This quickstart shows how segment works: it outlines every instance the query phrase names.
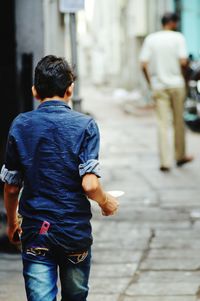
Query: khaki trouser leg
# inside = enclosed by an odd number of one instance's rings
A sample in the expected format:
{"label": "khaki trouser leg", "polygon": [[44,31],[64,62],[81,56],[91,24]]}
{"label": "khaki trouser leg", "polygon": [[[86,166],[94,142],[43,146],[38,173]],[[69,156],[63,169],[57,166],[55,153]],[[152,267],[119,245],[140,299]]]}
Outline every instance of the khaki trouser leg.
{"label": "khaki trouser leg", "polygon": [[169,116],[170,108],[171,110],[170,98],[169,94],[163,90],[162,91],[158,91],[154,92],[154,98],[156,102],[156,109],[158,121],[158,139],[160,158],[160,162],[161,166],[168,167],[170,166],[170,147],[168,141],[168,134]]}
{"label": "khaki trouser leg", "polygon": [[176,88],[172,89],[169,89],[169,93],[171,97],[171,102],[173,115],[174,127],[174,137],[175,157],[176,161],[183,159],[185,156],[185,127],[183,117],[184,102],[185,94],[185,89],[183,88]]}

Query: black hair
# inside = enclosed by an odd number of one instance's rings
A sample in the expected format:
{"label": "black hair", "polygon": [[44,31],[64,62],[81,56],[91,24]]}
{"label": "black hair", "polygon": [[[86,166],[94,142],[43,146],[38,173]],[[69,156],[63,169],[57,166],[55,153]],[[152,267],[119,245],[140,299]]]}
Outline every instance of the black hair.
{"label": "black hair", "polygon": [[169,13],[166,13],[162,16],[161,21],[162,25],[164,26],[169,23],[172,22],[178,22],[179,20],[179,16],[175,13],[167,12]]}
{"label": "black hair", "polygon": [[76,78],[72,69],[64,58],[53,56],[55,55],[49,55],[42,58],[38,63],[35,69],[34,85],[38,95],[42,100],[48,97],[52,97],[56,96],[63,97],[68,87],[74,82]]}

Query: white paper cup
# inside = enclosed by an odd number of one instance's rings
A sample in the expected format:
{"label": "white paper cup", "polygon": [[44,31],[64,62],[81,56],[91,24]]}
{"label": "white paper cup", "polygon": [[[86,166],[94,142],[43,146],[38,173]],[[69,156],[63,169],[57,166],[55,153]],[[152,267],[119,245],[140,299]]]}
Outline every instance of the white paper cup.
{"label": "white paper cup", "polygon": [[117,198],[122,196],[126,193],[123,191],[118,190],[114,190],[112,191],[108,191],[108,193],[112,196]]}

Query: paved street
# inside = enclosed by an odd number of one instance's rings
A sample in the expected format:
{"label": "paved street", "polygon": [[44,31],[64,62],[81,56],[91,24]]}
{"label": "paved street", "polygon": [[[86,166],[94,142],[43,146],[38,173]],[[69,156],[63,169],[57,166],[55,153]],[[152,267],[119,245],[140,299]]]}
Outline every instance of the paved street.
{"label": "paved street", "polygon": [[[94,235],[93,262],[90,285],[91,289],[88,301],[191,301],[200,300],[200,172],[199,165],[200,135],[188,133],[188,152],[195,155],[195,161],[182,168],[173,167],[172,171],[168,174],[162,174],[158,169],[158,160],[156,136],[156,122],[154,114],[151,110],[129,115],[123,112],[123,105],[116,102],[108,91],[95,93],[92,89],[82,90],[85,101],[85,110],[91,112],[96,118],[101,130],[101,159],[103,182],[107,190],[125,190],[125,195],[120,200],[120,210],[117,216],[111,217],[102,217],[96,204],[93,205],[93,225]],[[20,256],[16,255],[0,254],[0,301],[26,301],[21,272]]]}

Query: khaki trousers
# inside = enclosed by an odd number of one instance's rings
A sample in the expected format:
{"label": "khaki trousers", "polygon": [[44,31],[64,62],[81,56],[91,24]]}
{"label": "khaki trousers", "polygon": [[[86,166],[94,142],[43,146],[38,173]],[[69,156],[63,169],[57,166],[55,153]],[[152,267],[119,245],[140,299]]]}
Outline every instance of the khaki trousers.
{"label": "khaki trousers", "polygon": [[183,117],[183,113],[185,94],[185,88],[172,88],[170,89],[160,90],[153,93],[156,104],[156,109],[158,121],[158,136],[160,159],[160,165],[166,167],[170,167],[171,163],[170,157],[170,147],[168,141],[168,129],[170,112],[172,112],[173,118],[174,139],[175,157],[176,161],[183,159],[185,156],[185,129]]}

